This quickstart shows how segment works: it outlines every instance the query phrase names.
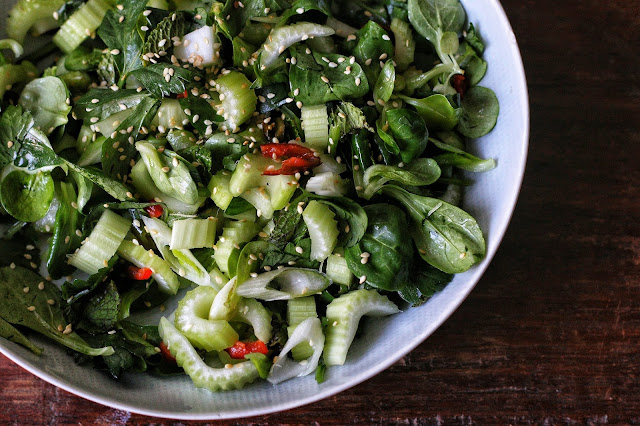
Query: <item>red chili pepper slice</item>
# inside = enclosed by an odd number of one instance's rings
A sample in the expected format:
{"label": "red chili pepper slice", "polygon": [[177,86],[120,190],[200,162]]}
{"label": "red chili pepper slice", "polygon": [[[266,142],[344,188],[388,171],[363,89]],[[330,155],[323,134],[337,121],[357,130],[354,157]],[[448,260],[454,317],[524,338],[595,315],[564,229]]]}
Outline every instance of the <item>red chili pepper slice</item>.
{"label": "red chili pepper slice", "polygon": [[176,360],[171,353],[167,346],[164,342],[160,342],[159,348],[161,352],[162,357],[167,361],[171,363],[176,363]]}
{"label": "red chili pepper slice", "polygon": [[463,97],[466,92],[467,88],[467,81],[465,76],[460,74],[455,74],[451,79],[451,84],[452,86],[461,97]]}
{"label": "red chili pepper slice", "polygon": [[231,358],[236,359],[244,359],[244,356],[251,353],[258,353],[267,354],[268,350],[266,345],[264,342],[257,340],[259,341],[245,343],[241,341],[237,341],[232,347],[225,349],[229,354]]}
{"label": "red chili pepper slice", "polygon": [[317,159],[313,150],[297,144],[289,143],[273,143],[260,146],[263,157],[273,158],[274,154],[277,160],[283,157],[289,158],[294,157],[309,159]]}
{"label": "red chili pepper slice", "polygon": [[141,281],[149,279],[152,276],[153,272],[150,268],[140,268],[133,266],[129,266],[128,270],[130,278]]}
{"label": "red chili pepper slice", "polygon": [[163,207],[160,205],[153,205],[151,206],[145,207],[145,210],[150,217],[156,218],[162,216],[163,212]]}
{"label": "red chili pepper slice", "polygon": [[179,94],[175,97],[178,99],[187,98],[188,96],[188,91],[185,89],[184,93]]}
{"label": "red chili pepper slice", "polygon": [[265,170],[262,174],[267,176],[276,175],[292,175],[303,172],[319,165],[321,161],[318,159],[314,160],[294,157],[283,160],[281,168],[277,169],[270,170],[270,169]]}

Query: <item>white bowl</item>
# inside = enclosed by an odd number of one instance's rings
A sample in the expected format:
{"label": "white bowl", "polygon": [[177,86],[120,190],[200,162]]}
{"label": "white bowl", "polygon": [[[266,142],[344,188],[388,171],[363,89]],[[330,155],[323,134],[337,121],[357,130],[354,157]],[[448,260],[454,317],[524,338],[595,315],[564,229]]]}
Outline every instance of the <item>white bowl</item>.
{"label": "white bowl", "polygon": [[[33,339],[46,350],[40,357],[15,344],[0,338],[0,352],[35,375],[50,383],[82,397],[114,408],[152,416],[189,420],[237,418],[266,414],[296,407],[328,397],[362,382],[387,368],[421,343],[439,327],[463,301],[478,281],[494,255],[509,223],[520,188],[525,166],[529,132],[529,111],[527,89],[523,67],[516,40],[506,16],[498,0],[462,0],[470,20],[474,23],[488,46],[484,56],[489,65],[488,73],[481,85],[492,88],[500,100],[500,114],[496,128],[488,135],[474,142],[471,150],[482,157],[496,159],[498,166],[491,172],[474,175],[475,184],[465,193],[464,206],[479,222],[487,239],[488,251],[485,259],[469,271],[458,275],[445,289],[419,308],[411,308],[400,314],[384,319],[368,321],[363,334],[352,346],[345,366],[328,368],[327,381],[318,385],[312,376],[291,380],[275,387],[266,382],[259,382],[241,390],[214,394],[208,391],[195,388],[187,376],[160,378],[144,374],[130,374],[118,382],[93,369],[77,366],[65,350],[46,340]],[[4,10],[14,1],[0,0]]]}

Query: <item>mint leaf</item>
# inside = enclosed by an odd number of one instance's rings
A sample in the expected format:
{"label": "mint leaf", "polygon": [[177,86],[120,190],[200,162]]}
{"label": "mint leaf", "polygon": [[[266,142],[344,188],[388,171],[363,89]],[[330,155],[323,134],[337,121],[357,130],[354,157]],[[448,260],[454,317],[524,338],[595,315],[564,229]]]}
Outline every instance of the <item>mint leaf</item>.
{"label": "mint leaf", "polygon": [[193,73],[190,71],[181,67],[164,63],[147,65],[147,67],[135,70],[131,74],[153,95],[158,98],[167,97],[173,94],[180,94],[184,92],[186,88],[185,83],[190,82],[193,78]]}

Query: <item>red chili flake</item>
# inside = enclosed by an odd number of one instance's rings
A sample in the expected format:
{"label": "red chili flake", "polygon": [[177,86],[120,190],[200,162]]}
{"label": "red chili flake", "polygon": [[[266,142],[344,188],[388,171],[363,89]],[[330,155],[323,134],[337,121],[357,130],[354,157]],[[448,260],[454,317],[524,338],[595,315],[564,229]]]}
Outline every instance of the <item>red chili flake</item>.
{"label": "red chili flake", "polygon": [[314,151],[306,147],[296,144],[291,143],[287,144],[267,144],[260,146],[263,157],[279,159],[283,160],[281,168],[272,170],[268,169],[263,172],[263,175],[292,175],[306,171],[321,164],[319,157],[317,157]]}
{"label": "red chili flake", "polygon": [[257,340],[259,341],[245,343],[241,341],[237,341],[232,347],[225,349],[229,354],[231,358],[236,359],[244,359],[245,355],[252,353],[258,353],[267,354],[268,350],[267,346],[264,342]]}
{"label": "red chili flake", "polygon": [[162,357],[168,362],[176,364],[176,360],[171,353],[167,346],[164,342],[160,342],[159,348],[161,352]]}
{"label": "red chili flake", "polygon": [[150,268],[140,268],[133,266],[129,266],[128,270],[130,278],[141,281],[149,279],[152,276],[153,272]]}
{"label": "red chili flake", "polygon": [[178,99],[187,98],[188,96],[188,91],[185,89],[184,93],[179,94],[175,97]]}
{"label": "red chili flake", "polygon": [[150,205],[152,206],[145,207],[145,210],[150,217],[157,218],[163,215],[163,207],[160,205]]}
{"label": "red chili flake", "polygon": [[451,84],[452,86],[461,97],[463,97],[466,92],[467,88],[467,81],[465,76],[460,74],[455,74],[451,79]]}

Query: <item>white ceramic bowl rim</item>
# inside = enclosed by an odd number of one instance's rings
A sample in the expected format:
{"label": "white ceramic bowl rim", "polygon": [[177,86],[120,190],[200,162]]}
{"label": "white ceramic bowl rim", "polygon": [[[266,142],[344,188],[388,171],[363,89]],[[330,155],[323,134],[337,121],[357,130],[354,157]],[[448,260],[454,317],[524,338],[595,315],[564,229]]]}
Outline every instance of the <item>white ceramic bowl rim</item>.
{"label": "white ceramic bowl rim", "polygon": [[[473,176],[477,181],[464,201],[488,235],[488,251],[485,259],[465,274],[461,274],[444,290],[422,307],[409,309],[402,314],[403,327],[386,326],[384,321],[374,320],[376,327],[368,327],[364,335],[354,344],[346,366],[330,368],[328,381],[318,386],[311,376],[293,380],[274,387],[265,383],[249,386],[242,390],[218,394],[195,389],[187,377],[171,378],[153,378],[136,374],[132,379],[116,384],[102,373],[84,370],[73,363],[63,350],[42,339],[33,339],[47,350],[40,358],[10,342],[0,340],[0,352],[17,364],[44,380],[67,391],[101,404],[118,409],[151,416],[188,420],[226,419],[262,415],[294,408],[326,398],[358,384],[386,369],[421,343],[449,317],[468,295],[489,265],[506,230],[516,204],[525,168],[529,134],[529,105],[524,69],[515,37],[499,0],[475,0],[471,2],[462,0],[468,13],[489,45],[485,57],[489,63],[489,72],[482,84],[495,90],[500,100],[501,112],[497,128],[490,134],[473,144],[472,148],[478,155],[498,159],[498,168],[484,176]],[[371,350],[370,342],[375,342],[385,356],[383,360]],[[502,140],[502,145],[497,150],[482,144],[485,139],[495,144]],[[404,325],[417,322],[421,322],[408,334],[403,331]],[[148,395],[140,400],[135,397],[141,393]],[[498,202],[493,199],[499,191]]]}

